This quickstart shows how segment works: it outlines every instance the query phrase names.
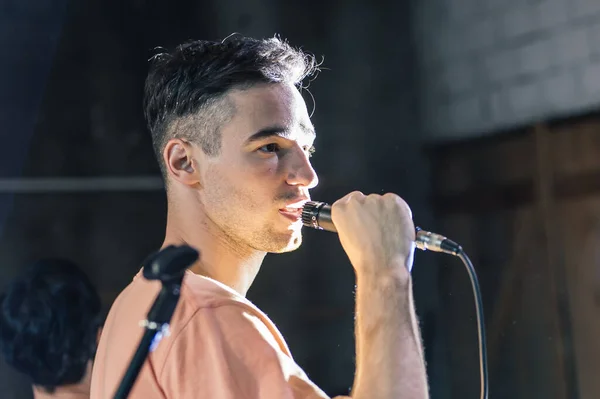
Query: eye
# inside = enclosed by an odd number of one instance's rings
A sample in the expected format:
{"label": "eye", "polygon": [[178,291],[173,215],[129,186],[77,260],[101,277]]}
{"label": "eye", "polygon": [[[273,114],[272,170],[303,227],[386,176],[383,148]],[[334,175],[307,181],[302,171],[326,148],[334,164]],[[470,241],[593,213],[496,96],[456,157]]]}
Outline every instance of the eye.
{"label": "eye", "polygon": [[315,152],[316,151],[315,147],[311,145],[312,146],[304,146],[303,149],[308,155],[308,157],[312,157],[312,156]]}
{"label": "eye", "polygon": [[281,149],[278,143],[271,143],[258,148],[259,153],[260,152],[267,153],[273,153],[278,151]]}

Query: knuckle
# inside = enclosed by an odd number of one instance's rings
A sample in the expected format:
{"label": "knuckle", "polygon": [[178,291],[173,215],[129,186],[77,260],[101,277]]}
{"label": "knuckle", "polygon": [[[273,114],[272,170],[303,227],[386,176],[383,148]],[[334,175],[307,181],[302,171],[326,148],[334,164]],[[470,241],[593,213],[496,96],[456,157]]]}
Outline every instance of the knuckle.
{"label": "knuckle", "polygon": [[392,207],[405,214],[412,218],[412,211],[410,207],[405,200],[398,195],[394,193],[387,193],[382,196],[385,198],[387,204]]}
{"label": "knuckle", "polygon": [[378,202],[381,198],[381,196],[377,194],[370,194],[364,198],[367,203],[374,203]]}
{"label": "knuckle", "polygon": [[354,191],[348,195],[348,199],[350,203],[360,203],[364,202],[365,196],[362,192],[358,191]]}
{"label": "knuckle", "polygon": [[336,201],[332,204],[332,212],[342,210],[346,208],[348,204],[348,200],[345,198],[343,198]]}

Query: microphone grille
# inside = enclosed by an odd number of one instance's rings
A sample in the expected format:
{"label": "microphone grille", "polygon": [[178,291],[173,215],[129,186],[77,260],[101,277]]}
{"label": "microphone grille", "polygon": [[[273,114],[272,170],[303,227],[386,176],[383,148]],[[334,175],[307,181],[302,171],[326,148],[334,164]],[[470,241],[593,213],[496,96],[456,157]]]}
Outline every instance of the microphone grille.
{"label": "microphone grille", "polygon": [[321,202],[313,201],[308,201],[303,207],[301,218],[302,218],[302,222],[304,226],[309,227],[316,229],[320,229],[318,222],[319,210],[325,203]]}

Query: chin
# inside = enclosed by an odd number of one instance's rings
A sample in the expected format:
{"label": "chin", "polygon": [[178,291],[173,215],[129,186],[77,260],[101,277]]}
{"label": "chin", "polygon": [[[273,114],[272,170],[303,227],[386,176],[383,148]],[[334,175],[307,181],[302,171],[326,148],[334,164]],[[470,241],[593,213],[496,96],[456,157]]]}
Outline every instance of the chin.
{"label": "chin", "polygon": [[272,241],[270,247],[266,252],[275,253],[284,253],[291,252],[297,249],[301,246],[302,242],[302,235],[300,231],[294,231],[292,235],[288,234],[284,237],[279,238]]}

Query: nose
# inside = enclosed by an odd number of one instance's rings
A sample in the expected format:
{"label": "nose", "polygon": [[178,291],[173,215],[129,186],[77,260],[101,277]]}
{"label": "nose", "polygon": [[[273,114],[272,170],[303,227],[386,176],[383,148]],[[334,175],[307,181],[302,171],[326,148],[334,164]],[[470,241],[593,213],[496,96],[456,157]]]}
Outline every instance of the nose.
{"label": "nose", "polygon": [[293,152],[288,171],[286,181],[289,185],[307,187],[305,188],[311,189],[317,186],[319,181],[317,175],[310,162],[308,155],[299,147]]}

